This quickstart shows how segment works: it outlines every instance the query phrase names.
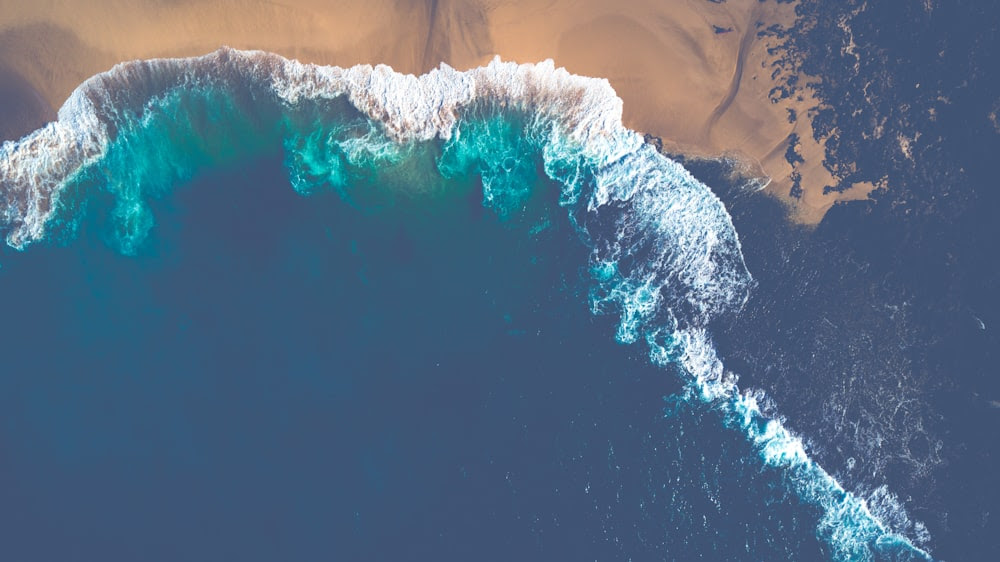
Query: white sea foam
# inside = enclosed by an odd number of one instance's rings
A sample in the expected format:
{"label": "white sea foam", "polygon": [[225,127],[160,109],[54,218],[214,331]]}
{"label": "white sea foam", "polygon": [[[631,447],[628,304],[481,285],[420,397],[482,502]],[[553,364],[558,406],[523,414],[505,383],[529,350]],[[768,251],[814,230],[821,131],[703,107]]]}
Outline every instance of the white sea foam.
{"label": "white sea foam", "polygon": [[[723,415],[727,426],[743,432],[754,446],[766,466],[787,470],[792,474],[787,480],[803,502],[821,507],[823,514],[817,533],[830,546],[831,554],[835,560],[879,560],[880,549],[893,549],[911,559],[932,560],[930,554],[914,545],[906,534],[923,544],[931,539],[924,525],[909,519],[901,503],[883,486],[862,498],[847,491],[833,477],[807,455],[801,440],[786,428],[780,419],[767,418],[758,403],[763,394],[759,391],[740,391],[733,376],[728,376],[706,331],[698,329],[676,334],[684,343],[677,361],[691,376],[688,388],[689,398],[716,409]],[[651,342],[651,359],[661,361],[669,354]]]}
{"label": "white sea foam", "polygon": [[3,218],[9,245],[20,248],[45,236],[45,226],[53,207],[51,203],[74,172],[103,155],[114,133],[114,122],[119,113],[142,105],[158,93],[211,79],[241,85],[251,84],[270,90],[287,104],[346,96],[355,107],[382,125],[394,141],[407,141],[449,137],[461,110],[480,99],[498,100],[559,123],[560,132],[598,166],[635,151],[642,143],[642,138],[621,125],[622,103],[606,80],[575,76],[549,62],[520,65],[495,59],[489,65],[461,73],[445,65],[419,77],[397,73],[387,66],[361,65],[345,69],[304,64],[269,53],[223,49],[214,53],[193,59],[158,59],[125,63],[90,79],[76,89],[58,113],[58,120],[18,141],[5,142],[0,149],[0,183],[5,201]]}

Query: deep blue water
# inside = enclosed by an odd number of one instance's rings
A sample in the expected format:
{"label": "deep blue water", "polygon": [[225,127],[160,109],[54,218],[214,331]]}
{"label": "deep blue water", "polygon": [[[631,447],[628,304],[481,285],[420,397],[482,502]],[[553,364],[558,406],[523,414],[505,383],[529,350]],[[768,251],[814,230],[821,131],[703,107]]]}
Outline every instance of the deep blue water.
{"label": "deep blue water", "polygon": [[[883,493],[867,504],[814,463],[760,394],[741,393],[714,353],[709,330],[739,314],[752,284],[729,215],[711,190],[634,133],[613,127],[590,129],[584,141],[569,134],[558,111],[490,96],[463,106],[444,138],[394,141],[387,124],[358,111],[344,95],[282,102],[268,78],[280,61],[265,55],[222,50],[203,59],[137,63],[114,71],[119,87],[90,83],[100,109],[83,104],[61,126],[40,132],[68,151],[43,239],[26,252],[3,251],[0,283],[10,299],[0,345],[1,544],[13,558],[75,560],[590,560],[692,559],[813,560],[927,559],[904,538],[927,539]],[[16,178],[34,178],[39,185],[12,184],[11,244],[33,236],[20,193],[47,210],[45,174],[53,155],[8,144]],[[64,135],[100,145],[81,162]]]}
{"label": "deep blue water", "polygon": [[443,188],[412,196],[372,183],[344,198],[328,190],[306,197],[290,189],[281,157],[261,154],[206,172],[152,203],[157,226],[133,256],[124,256],[110,243],[99,205],[93,205],[75,241],[4,252],[0,280],[7,298],[0,338],[4,357],[0,393],[0,557],[8,560],[480,560],[821,559],[825,550],[816,537],[817,513],[786,490],[781,472],[763,467],[743,435],[724,428],[716,414],[663,399],[681,388],[671,372],[650,365],[644,348],[615,344],[616,321],[588,311],[587,249],[556,202],[559,189],[539,179],[524,213],[502,219],[484,204],[478,175],[451,179]]}

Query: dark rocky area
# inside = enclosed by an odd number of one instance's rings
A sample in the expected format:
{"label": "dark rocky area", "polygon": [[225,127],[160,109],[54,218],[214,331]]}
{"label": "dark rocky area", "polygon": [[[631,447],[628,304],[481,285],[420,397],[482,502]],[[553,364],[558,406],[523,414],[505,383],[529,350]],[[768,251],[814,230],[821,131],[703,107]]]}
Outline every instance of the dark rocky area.
{"label": "dark rocky area", "polygon": [[[871,498],[876,511],[886,506],[881,486],[897,496],[912,519],[924,522],[930,533],[929,548],[936,557],[948,560],[996,560],[1000,555],[1000,524],[991,512],[1000,501],[997,431],[1000,427],[1000,379],[997,375],[1000,319],[1000,261],[996,245],[1000,238],[1000,197],[994,168],[1000,145],[997,114],[1000,103],[1000,8],[989,3],[961,1],[827,2],[805,0],[797,7],[800,19],[795,29],[782,31],[789,43],[781,61],[790,91],[803,86],[790,80],[802,74],[822,78],[815,87],[823,103],[814,122],[819,136],[829,138],[826,164],[844,188],[857,181],[885,182],[870,200],[835,206],[815,230],[791,225],[779,203],[754,189],[756,183],[735,177],[726,163],[688,160],[685,164],[719,193],[732,213],[748,265],[758,285],[743,312],[721,324],[717,343],[728,367],[741,376],[741,386],[764,388],[774,401],[774,407],[807,442],[808,450],[849,488]],[[890,523],[918,541],[922,532],[909,522],[890,517]]]}

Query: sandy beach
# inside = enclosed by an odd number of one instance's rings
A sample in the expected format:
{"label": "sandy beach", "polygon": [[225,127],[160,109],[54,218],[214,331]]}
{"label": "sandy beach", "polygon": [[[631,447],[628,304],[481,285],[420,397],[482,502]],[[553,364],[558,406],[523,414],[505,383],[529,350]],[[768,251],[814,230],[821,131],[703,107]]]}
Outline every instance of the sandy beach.
{"label": "sandy beach", "polygon": [[[792,221],[815,225],[837,200],[865,198],[874,186],[861,184],[841,193],[823,191],[835,181],[822,164],[824,147],[813,139],[809,110],[817,104],[806,89],[784,100],[771,100],[773,55],[767,53],[780,40],[757,33],[772,24],[791,25],[795,6],[770,0],[730,0],[721,4],[707,0],[632,0],[625,5],[598,0],[558,1],[378,1],[148,0],[80,2],[0,0],[0,139],[15,138],[53,118],[55,111],[81,81],[120,62],[137,59],[201,55],[223,46],[271,51],[305,62],[343,66],[384,63],[401,72],[422,73],[444,62],[461,70],[477,66],[499,54],[505,61],[532,62],[550,58],[574,73],[607,78],[623,100],[625,125],[661,138],[665,150],[691,156],[736,158],[748,173],[772,178],[766,189],[788,205]],[[791,139],[798,138],[794,151],[803,159],[793,167],[785,158]],[[801,196],[791,197],[793,173],[801,177]]]}

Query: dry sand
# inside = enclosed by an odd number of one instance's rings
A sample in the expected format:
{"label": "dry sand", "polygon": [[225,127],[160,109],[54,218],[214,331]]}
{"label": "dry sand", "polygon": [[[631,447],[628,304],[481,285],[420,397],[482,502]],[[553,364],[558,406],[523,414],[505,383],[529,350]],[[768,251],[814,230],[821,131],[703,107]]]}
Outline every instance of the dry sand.
{"label": "dry sand", "polygon": [[[423,73],[443,61],[461,70],[485,63],[496,53],[506,60],[529,62],[551,58],[574,73],[607,78],[624,101],[625,122],[630,128],[660,137],[668,151],[703,157],[729,156],[743,162],[746,171],[772,178],[767,190],[788,204],[792,220],[815,225],[837,200],[865,198],[873,186],[860,184],[845,192],[824,194],[824,187],[835,182],[822,163],[825,148],[814,140],[808,109],[816,105],[808,90],[774,104],[767,96],[774,85],[769,47],[776,46],[776,38],[757,38],[757,31],[773,23],[788,25],[794,20],[793,6],[770,0],[731,0],[721,3],[704,0],[561,1],[445,0],[332,0],[101,0],[90,2],[43,0],[0,0],[0,132],[8,139],[46,122],[81,81],[122,61],[142,58],[201,55],[222,46],[271,51],[306,62],[345,66],[361,63],[385,63],[402,72]],[[799,135],[798,153],[806,160],[793,168],[784,158],[791,133]],[[792,172],[801,174],[802,197],[790,197]],[[799,118],[790,123],[788,110],[793,109]]]}

